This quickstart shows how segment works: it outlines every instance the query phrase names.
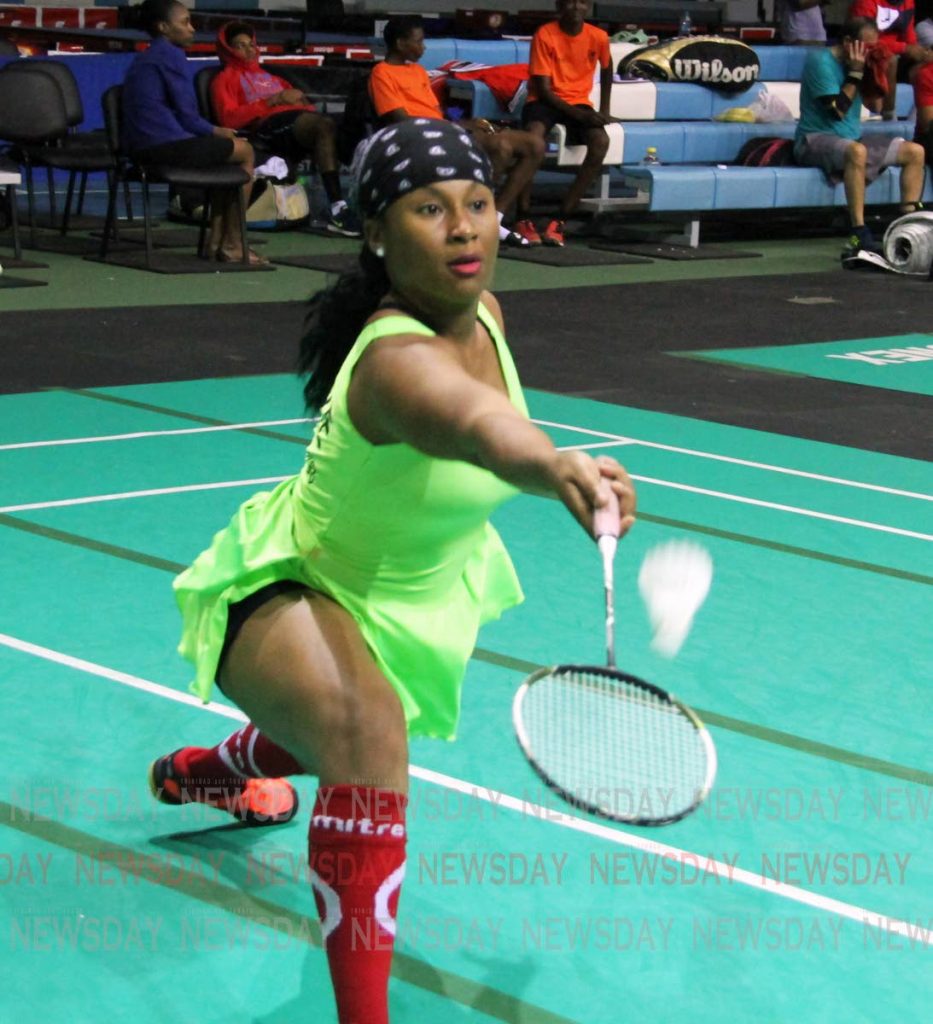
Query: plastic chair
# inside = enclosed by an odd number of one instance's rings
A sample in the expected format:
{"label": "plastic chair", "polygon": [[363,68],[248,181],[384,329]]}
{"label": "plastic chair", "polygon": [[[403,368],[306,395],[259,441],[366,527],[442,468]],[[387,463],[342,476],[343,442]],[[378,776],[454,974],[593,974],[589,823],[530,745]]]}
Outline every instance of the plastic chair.
{"label": "plastic chair", "polygon": [[17,61],[0,70],[0,136],[15,144],[10,155],[25,167],[30,221],[30,244],[36,245],[36,220],[32,168],[45,166],[49,171],[49,195],[53,220],[55,215],[54,188],[51,177],[51,168],[70,171],[68,197],[62,228],[63,235],[67,230],[70,207],[76,174],[97,171],[112,173],[116,162],[108,147],[68,145],[68,113],[63,92],[54,74],[48,74],[37,62]]}
{"label": "plastic chair", "polygon": [[197,188],[205,192],[198,244],[198,255],[206,257],[206,240],[210,209],[210,191],[215,190],[236,190],[238,204],[243,263],[249,266],[249,251],[247,243],[245,204],[241,187],[249,182],[251,176],[241,167],[234,164],[225,164],[209,168],[193,168],[170,165],[143,163],[124,153],[122,143],[122,86],[116,84],[104,92],[102,99],[102,107],[108,143],[116,157],[116,167],[110,186],[107,215],[99,252],[100,259],[106,259],[111,236],[117,240],[116,202],[120,181],[138,180],[142,186],[145,240],[145,262],[147,269],[152,269],[153,249],[149,189],[150,182],[162,182],[178,188]]}
{"label": "plastic chair", "polygon": [[[65,107],[68,134],[59,143],[59,147],[71,150],[80,149],[86,158],[92,149],[105,166],[111,154],[103,131],[80,132],[76,130],[84,121],[84,111],[78,84],[70,67],[63,62],[50,59],[29,59],[18,66],[25,70],[40,71],[53,77],[61,89]],[[67,233],[76,176],[81,174],[77,211],[79,215],[83,210],[88,174],[88,169],[75,169],[70,172],[67,197],[60,231],[63,235]],[[54,193],[51,168],[48,168],[48,180],[52,220],[55,216]],[[129,196],[127,191],[126,200],[129,212]]]}

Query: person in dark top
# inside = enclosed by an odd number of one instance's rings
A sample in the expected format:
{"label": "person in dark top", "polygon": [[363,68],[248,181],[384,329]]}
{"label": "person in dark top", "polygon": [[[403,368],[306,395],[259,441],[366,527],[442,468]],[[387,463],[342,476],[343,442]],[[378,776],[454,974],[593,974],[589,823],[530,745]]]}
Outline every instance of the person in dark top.
{"label": "person in dark top", "polygon": [[[213,125],[200,115],[184,49],[192,42],[195,33],[188,10],[180,0],[144,0],[139,11],[140,24],[154,40],[148,49],[137,55],[127,72],[123,88],[123,139],[126,150],[135,158],[146,163],[160,163],[202,168],[231,163],[240,165],[252,176],[254,165],[254,150],[246,140],[238,138],[234,130]],[[238,212],[228,190],[212,196],[212,218],[209,245],[209,254],[222,262],[242,260]],[[264,259],[250,252],[250,263],[265,263]],[[247,204],[252,181],[243,187]]]}

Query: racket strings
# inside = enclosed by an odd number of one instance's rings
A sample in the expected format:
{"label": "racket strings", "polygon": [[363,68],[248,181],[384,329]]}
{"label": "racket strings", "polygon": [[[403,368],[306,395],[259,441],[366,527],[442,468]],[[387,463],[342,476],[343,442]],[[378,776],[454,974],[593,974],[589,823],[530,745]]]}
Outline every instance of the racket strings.
{"label": "racket strings", "polygon": [[695,724],[668,700],[621,677],[567,669],[546,675],[527,690],[522,713],[533,759],[541,770],[575,802],[621,819],[662,818],[680,814],[694,806],[704,786],[708,765],[707,751]]}

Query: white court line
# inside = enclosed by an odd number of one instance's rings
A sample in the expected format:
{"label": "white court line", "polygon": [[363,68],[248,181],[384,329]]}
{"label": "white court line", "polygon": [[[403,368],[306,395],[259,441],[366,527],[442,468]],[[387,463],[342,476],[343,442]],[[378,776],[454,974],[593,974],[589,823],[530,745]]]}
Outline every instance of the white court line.
{"label": "white court line", "polygon": [[861,489],[933,502],[933,494],[915,492],[805,471],[698,450],[659,443],[545,420],[536,419],[531,421],[542,426],[550,426],[607,438],[615,438],[620,444],[633,445],[661,450],[758,469]]}
{"label": "white court line", "polygon": [[134,440],[157,437],[244,430],[244,429],[315,422],[307,418],[297,418],[221,425],[164,430],[142,431],[128,433],[12,443],[0,445],[0,451],[81,444]]}
{"label": "white court line", "polygon": [[[679,490],[683,490],[748,505],[773,509],[779,511],[926,541],[933,541],[933,535],[788,505],[711,490],[680,483],[631,474],[633,480]],[[134,491],[15,505],[0,507],[0,514],[22,512],[51,508],[198,491],[280,483],[289,476],[270,477]]]}
{"label": "white court line", "polygon": [[[695,867],[702,862],[708,873],[746,886],[902,936],[928,947],[933,945],[933,933],[921,926],[785,883],[766,879],[762,875],[632,833],[588,820],[431,770],[411,765],[409,771],[412,777],[554,825]],[[248,720],[239,710],[212,702],[205,705],[196,697],[153,682],[0,633],[0,645],[179,703],[197,707],[240,722]]]}
{"label": "white court line", "polygon": [[809,517],[816,518],[872,530],[908,537],[925,541],[933,541],[933,535],[903,529],[793,506],[740,496],[679,483],[630,474],[632,479],[637,481],[714,497],[730,501],[757,506]]}
{"label": "white court line", "polygon": [[197,484],[108,494],[0,507],[0,513],[8,513],[94,503],[189,492],[230,488],[273,483],[278,483],[289,478],[285,476],[276,476],[274,477],[260,478],[204,484]]}
{"label": "white court line", "polygon": [[[202,490],[223,489],[272,483],[276,484],[288,479],[292,474],[282,476],[221,482],[209,484],[198,484],[124,492],[68,499],[62,499],[0,507],[0,513],[11,513],[38,510],[42,509],[146,497],[151,497]],[[615,445],[615,441],[605,445],[601,444],[591,445],[595,448]]]}
{"label": "white court line", "polygon": [[[590,447],[611,447],[615,444],[646,447],[788,475],[919,500],[933,501],[933,495],[842,478],[693,449],[644,440],[547,420],[532,419],[537,425],[555,427],[611,440],[606,443]],[[317,417],[316,417],[172,430],[137,432],[125,434],[15,443],[0,446],[0,451],[27,448],[109,441],[131,440],[149,437],[237,430],[267,426],[317,422]],[[587,446],[563,446],[561,450],[573,450]]]}

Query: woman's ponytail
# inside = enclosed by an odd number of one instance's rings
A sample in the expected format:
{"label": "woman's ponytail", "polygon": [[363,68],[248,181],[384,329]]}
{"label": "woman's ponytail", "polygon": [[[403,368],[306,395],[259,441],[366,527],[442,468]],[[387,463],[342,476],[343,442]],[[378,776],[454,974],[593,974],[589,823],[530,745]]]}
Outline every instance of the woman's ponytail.
{"label": "woman's ponytail", "polygon": [[310,412],[319,410],[329,395],[339,370],[361,330],[389,290],[390,284],[383,261],[364,244],[359,259],[359,268],[341,275],[334,285],[317,293],[311,298],[305,323],[306,329],[300,345],[298,373],[310,376],[304,387],[305,405]]}

